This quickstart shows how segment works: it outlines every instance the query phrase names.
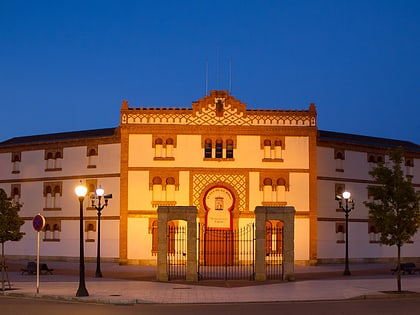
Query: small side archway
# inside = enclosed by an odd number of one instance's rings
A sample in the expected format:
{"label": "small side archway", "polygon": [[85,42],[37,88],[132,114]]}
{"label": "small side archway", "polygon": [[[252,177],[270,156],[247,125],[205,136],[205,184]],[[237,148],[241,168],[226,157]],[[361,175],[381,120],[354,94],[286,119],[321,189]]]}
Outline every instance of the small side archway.
{"label": "small side archway", "polygon": [[168,272],[168,266],[167,255],[168,251],[167,232],[167,225],[169,221],[178,220],[183,220],[187,222],[187,256],[186,281],[198,281],[197,268],[197,214],[198,212],[196,206],[159,206],[157,210],[158,216],[158,235],[157,268],[157,281],[168,281],[169,277]]}
{"label": "small side archway", "polygon": [[266,265],[265,259],[266,255],[266,221],[277,220],[284,222],[283,233],[283,280],[294,280],[294,226],[295,208],[291,206],[279,207],[272,207],[258,206],[255,208],[256,228],[256,250],[255,279],[258,281],[263,281],[267,280]]}

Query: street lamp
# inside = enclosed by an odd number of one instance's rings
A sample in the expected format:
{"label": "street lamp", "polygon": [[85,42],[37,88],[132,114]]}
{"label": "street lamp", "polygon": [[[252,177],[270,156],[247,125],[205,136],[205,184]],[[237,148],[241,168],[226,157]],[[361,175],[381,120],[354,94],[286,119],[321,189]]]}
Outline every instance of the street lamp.
{"label": "street lamp", "polygon": [[[345,214],[345,232],[346,236],[345,245],[345,269],[343,275],[347,276],[351,274],[349,269],[349,265],[348,244],[348,220],[349,214],[354,208],[354,201],[349,197],[351,197],[351,193],[346,191],[342,193],[342,197],[338,195],[336,199],[339,201],[339,208],[343,210]],[[342,200],[343,198],[345,201],[345,207],[343,207]],[[349,209],[349,205],[350,203],[350,207]]]}
{"label": "street lamp", "polygon": [[[91,202],[92,202],[91,206],[97,210],[98,220],[98,224],[97,245],[97,263],[96,268],[95,277],[102,277],[102,273],[100,267],[100,223],[101,211],[102,211],[104,207],[108,205],[108,200],[112,198],[112,194],[110,194],[104,195],[104,189],[102,189],[100,185],[96,190],[96,196],[91,195]],[[104,200],[104,204],[101,205],[101,200],[103,196]],[[96,207],[95,203],[95,199],[98,199],[98,204]]]}
{"label": "street lamp", "polygon": [[79,263],[80,261],[79,270],[79,287],[76,294],[76,297],[80,297],[89,296],[88,292],[85,285],[85,275],[84,252],[84,246],[83,215],[83,202],[87,192],[87,188],[81,184],[75,188],[75,192],[78,197],[80,205],[80,254]]}

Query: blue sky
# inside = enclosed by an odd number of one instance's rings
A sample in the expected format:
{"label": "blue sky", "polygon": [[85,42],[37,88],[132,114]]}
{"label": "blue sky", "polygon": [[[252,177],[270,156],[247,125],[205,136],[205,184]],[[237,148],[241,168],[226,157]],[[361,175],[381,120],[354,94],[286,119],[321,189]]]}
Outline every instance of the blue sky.
{"label": "blue sky", "polygon": [[319,129],[420,142],[420,0],[376,0],[251,1],[245,0],[181,1],[80,0],[64,1],[20,1],[0,0],[0,102],[3,113],[0,118],[0,141],[19,136],[112,127],[118,126],[121,101],[126,98],[131,106],[186,107],[206,94],[206,63],[208,63],[208,89],[231,89],[231,94],[247,104],[248,108],[307,109],[312,101],[317,105]]}

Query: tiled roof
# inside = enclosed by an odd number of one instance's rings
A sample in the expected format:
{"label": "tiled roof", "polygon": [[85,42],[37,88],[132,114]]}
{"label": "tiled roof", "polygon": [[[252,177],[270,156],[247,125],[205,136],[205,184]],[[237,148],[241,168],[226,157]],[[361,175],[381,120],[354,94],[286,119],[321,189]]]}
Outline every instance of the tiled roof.
{"label": "tiled roof", "polygon": [[[420,145],[407,141],[358,135],[320,130],[318,130],[318,142],[335,142],[379,148],[394,148],[403,147],[405,150],[420,153]],[[119,128],[105,128],[103,129],[99,129],[79,131],[58,133],[38,135],[31,136],[15,137],[0,143],[0,147],[14,146],[19,145],[28,145],[61,141],[66,141],[84,139],[94,138],[111,137],[117,134]]]}
{"label": "tiled roof", "polygon": [[81,131],[67,132],[48,134],[30,136],[16,137],[10,139],[0,143],[0,147],[8,146],[23,145],[27,145],[45,143],[61,141],[65,141],[74,140],[94,138],[111,137],[115,135],[117,131],[117,128],[106,128],[102,129],[88,130]]}
{"label": "tiled roof", "polygon": [[420,153],[420,146],[412,142],[406,141],[375,137],[366,136],[335,132],[328,131],[318,130],[318,141],[331,141],[371,147],[379,148],[392,149],[400,147],[407,151],[417,152]]}

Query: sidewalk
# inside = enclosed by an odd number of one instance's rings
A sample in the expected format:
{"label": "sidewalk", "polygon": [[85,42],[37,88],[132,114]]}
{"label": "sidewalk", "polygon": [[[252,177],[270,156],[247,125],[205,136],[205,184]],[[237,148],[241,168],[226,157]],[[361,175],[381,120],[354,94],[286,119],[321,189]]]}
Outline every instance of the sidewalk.
{"label": "sidewalk", "polygon": [[[101,263],[103,278],[95,278],[94,273],[96,265],[92,263],[86,263],[86,287],[89,293],[89,297],[75,297],[79,281],[78,270],[79,266],[77,262],[47,262],[49,267],[54,269],[54,275],[40,275],[39,295],[36,291],[36,275],[22,275],[19,271],[24,264],[19,265],[9,262],[9,277],[13,290],[8,289],[3,293],[7,296],[32,297],[77,301],[119,304],[152,303],[218,303],[241,302],[267,302],[325,300],[339,300],[357,298],[390,298],[398,295],[386,293],[396,290],[396,279],[389,271],[392,266],[388,264],[357,264],[349,266],[353,276],[342,276],[343,265],[295,266],[296,281],[292,282],[218,281],[206,281],[194,283],[180,282],[158,282],[154,280],[157,267],[149,266],[122,266],[111,263]],[[420,297],[420,275],[402,275],[402,288],[405,293],[404,297]]]}

